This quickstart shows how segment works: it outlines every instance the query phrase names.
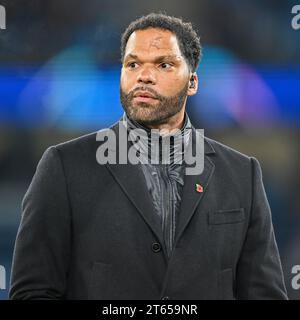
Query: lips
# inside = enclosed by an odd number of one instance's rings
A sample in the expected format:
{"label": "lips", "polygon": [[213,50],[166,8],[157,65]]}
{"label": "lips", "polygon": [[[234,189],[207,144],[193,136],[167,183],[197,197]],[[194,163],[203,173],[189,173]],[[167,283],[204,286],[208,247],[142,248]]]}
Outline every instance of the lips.
{"label": "lips", "polygon": [[134,98],[138,98],[136,97],[142,98],[146,98],[157,99],[154,95],[146,91],[139,91],[134,94]]}
{"label": "lips", "polygon": [[137,91],[134,95],[134,100],[137,102],[142,102],[146,103],[151,104],[158,100],[155,96],[147,91]]}

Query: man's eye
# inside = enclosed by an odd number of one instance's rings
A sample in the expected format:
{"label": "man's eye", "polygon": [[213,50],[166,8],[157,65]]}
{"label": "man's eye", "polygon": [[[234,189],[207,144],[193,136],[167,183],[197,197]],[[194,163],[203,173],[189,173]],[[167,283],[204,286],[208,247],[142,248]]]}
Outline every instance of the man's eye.
{"label": "man's eye", "polygon": [[169,63],[161,63],[160,66],[162,69],[168,69],[172,67],[173,66]]}
{"label": "man's eye", "polygon": [[137,63],[136,62],[132,62],[128,64],[128,67],[131,69],[135,69],[137,67]]}

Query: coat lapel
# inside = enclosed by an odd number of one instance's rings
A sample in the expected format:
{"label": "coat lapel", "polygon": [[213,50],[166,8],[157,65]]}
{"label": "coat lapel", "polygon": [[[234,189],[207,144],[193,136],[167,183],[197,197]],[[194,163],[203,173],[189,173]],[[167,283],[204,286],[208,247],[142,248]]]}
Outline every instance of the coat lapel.
{"label": "coat lapel", "polygon": [[[204,163],[204,167],[203,172],[199,175],[185,175],[184,180],[184,185],[181,205],[180,208],[180,212],[178,218],[177,228],[175,238],[175,246],[187,226],[193,215],[197,207],[201,201],[206,191],[214,171],[214,165],[208,155],[210,154],[214,154],[215,152],[213,148],[205,137],[204,144],[204,150],[205,154]],[[197,192],[196,185],[199,184],[203,188],[202,192]],[[194,148],[196,139],[193,138],[192,143]],[[195,129],[193,128],[193,136],[195,138]]]}
{"label": "coat lapel", "polygon": [[[118,160],[116,164],[106,164],[107,168],[111,173],[116,181],[133,204],[156,236],[159,241],[162,245],[163,249],[166,255],[166,250],[163,238],[162,228],[159,217],[155,213],[155,209],[149,192],[145,183],[145,179],[143,173],[137,165],[130,164],[129,162],[126,164],[118,164]],[[116,149],[110,151],[115,151],[118,159],[118,147],[119,127],[119,123],[110,128],[112,128],[115,131],[117,139]]]}

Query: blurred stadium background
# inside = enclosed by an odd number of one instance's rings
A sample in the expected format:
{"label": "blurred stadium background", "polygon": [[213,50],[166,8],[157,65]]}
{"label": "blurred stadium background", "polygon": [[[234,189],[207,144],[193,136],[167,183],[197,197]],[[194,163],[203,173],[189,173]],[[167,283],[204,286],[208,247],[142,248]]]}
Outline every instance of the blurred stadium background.
{"label": "blurred stadium background", "polygon": [[[5,6],[7,15],[7,30],[0,30],[0,264],[6,267],[8,288],[14,241],[20,219],[21,201],[34,173],[38,160],[48,146],[106,127],[117,121],[123,112],[119,100],[120,52],[120,35],[129,22],[143,14],[161,11],[191,21],[200,34],[203,47],[203,58],[198,70],[200,84],[199,93],[188,101],[188,111],[195,127],[205,129],[205,134],[249,155],[256,156],[262,166],[265,185],[273,215],[273,221],[283,265],[288,292],[291,299],[300,299],[300,290],[291,288],[292,266],[300,264],[300,198],[299,194],[300,186],[299,168],[300,164],[300,32],[291,28],[291,10],[296,1],[238,0],[215,0],[172,1],[162,0],[142,1],[134,0],[118,1],[88,0],[84,1],[74,0],[0,0],[0,4]],[[7,299],[7,290],[0,290],[0,299]]]}

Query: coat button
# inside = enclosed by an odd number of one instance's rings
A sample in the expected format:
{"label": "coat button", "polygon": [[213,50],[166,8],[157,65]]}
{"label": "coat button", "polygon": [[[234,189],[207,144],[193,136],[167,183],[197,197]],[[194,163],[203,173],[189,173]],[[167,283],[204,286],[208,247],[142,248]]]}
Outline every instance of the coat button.
{"label": "coat button", "polygon": [[160,299],[162,300],[170,300],[170,297],[166,296],[165,296]]}
{"label": "coat button", "polygon": [[152,244],[152,251],[156,253],[160,251],[161,251],[161,245],[158,243],[156,242]]}

